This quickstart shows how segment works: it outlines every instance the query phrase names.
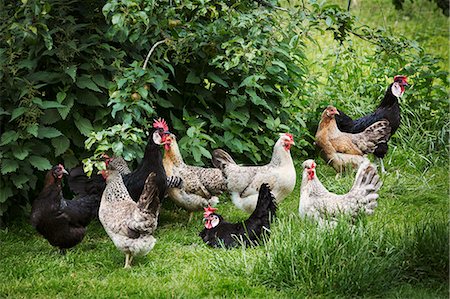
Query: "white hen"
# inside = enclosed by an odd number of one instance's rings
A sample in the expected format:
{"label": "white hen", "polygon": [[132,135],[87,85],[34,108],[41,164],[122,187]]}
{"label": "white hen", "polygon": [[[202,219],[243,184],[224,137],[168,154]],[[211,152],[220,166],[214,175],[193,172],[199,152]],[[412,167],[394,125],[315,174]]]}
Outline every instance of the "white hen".
{"label": "white hen", "polygon": [[293,191],[296,181],[296,172],[290,152],[290,147],[294,144],[293,135],[286,133],[280,135],[280,137],[274,146],[271,162],[263,166],[241,166],[236,164],[229,154],[222,150],[218,149],[213,152],[213,164],[222,170],[224,176],[226,181],[228,190],[231,194],[233,203],[239,208],[248,213],[252,213],[255,209],[261,184],[268,184],[278,204]]}
{"label": "white hen", "polygon": [[382,184],[379,177],[375,166],[369,162],[365,162],[361,164],[357,172],[353,186],[347,194],[339,195],[329,192],[322,184],[316,176],[316,163],[312,160],[306,160],[303,164],[303,169],[299,209],[300,216],[308,216],[317,220],[320,224],[324,224],[328,223],[334,225],[339,214],[348,214],[354,217],[361,211],[369,215],[373,213],[377,205],[378,191]]}

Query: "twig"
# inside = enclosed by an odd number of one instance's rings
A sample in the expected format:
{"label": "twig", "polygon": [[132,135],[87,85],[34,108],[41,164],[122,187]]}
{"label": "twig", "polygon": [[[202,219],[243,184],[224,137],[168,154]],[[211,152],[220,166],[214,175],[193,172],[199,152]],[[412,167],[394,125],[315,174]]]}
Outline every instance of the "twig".
{"label": "twig", "polygon": [[145,71],[148,62],[150,58],[151,55],[158,45],[163,44],[161,43],[166,43],[167,41],[167,39],[166,39],[159,41],[154,44],[148,53],[144,63],[143,68]]}

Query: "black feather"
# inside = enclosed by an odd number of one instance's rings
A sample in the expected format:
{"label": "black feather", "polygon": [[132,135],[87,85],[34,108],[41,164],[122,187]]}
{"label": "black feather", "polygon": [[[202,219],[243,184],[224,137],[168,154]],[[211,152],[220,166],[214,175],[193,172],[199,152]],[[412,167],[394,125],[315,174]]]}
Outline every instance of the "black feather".
{"label": "black feather", "polygon": [[81,242],[85,235],[87,226],[93,218],[97,216],[99,205],[99,197],[96,195],[90,195],[81,196],[73,200],[65,200],[62,195],[61,180],[54,177],[51,169],[46,178],[46,183],[43,189],[37,198],[33,202],[31,214],[31,223],[41,235],[48,240],[50,244],[63,250],[74,246]]}
{"label": "black feather", "polygon": [[[383,100],[374,112],[370,114],[355,120],[352,119],[339,109],[339,115],[335,115],[336,122],[340,131],[351,133],[359,133],[363,131],[368,127],[373,124],[384,119],[388,120],[391,131],[390,137],[396,132],[400,124],[400,110],[398,98],[392,94],[391,88],[393,83],[392,82],[387,89]],[[386,142],[377,146],[374,155],[381,158],[387,153],[388,147]]]}
{"label": "black feather", "polygon": [[220,221],[216,227],[209,229],[205,228],[199,234],[205,243],[213,247],[219,247],[223,245],[224,247],[229,248],[237,246],[242,243],[248,246],[258,245],[264,237],[270,235],[270,226],[272,219],[275,215],[276,209],[275,199],[270,190],[267,184],[262,184],[259,191],[257,206],[248,219],[240,223],[229,223],[223,220],[222,215],[214,214],[219,217]]}

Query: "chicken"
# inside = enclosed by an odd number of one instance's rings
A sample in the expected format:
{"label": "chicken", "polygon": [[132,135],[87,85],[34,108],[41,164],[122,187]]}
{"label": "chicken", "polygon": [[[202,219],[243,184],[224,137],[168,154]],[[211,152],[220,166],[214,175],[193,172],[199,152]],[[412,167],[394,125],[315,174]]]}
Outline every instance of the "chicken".
{"label": "chicken", "polygon": [[[384,119],[388,121],[391,129],[391,137],[396,131],[400,124],[400,115],[399,98],[405,93],[405,86],[408,85],[406,76],[399,75],[394,77],[394,82],[389,85],[385,93],[384,98],[380,104],[373,113],[370,114],[355,120],[352,119],[340,110],[338,110],[339,114],[335,116],[337,125],[340,131],[351,133],[359,133],[364,131],[368,127],[376,122]],[[381,171],[385,172],[384,166],[382,158],[386,155],[388,148],[387,142],[389,138],[384,142],[378,143],[373,153],[379,159],[381,166]]]}
{"label": "chicken", "polygon": [[191,220],[193,211],[201,210],[209,205],[214,206],[219,202],[217,195],[226,190],[226,183],[221,170],[214,168],[204,168],[185,164],[181,155],[176,139],[175,135],[171,134],[166,139],[165,146],[165,152],[163,160],[164,167],[168,176],[180,177],[184,185],[180,188],[169,188],[168,193],[169,197],[178,205],[189,211],[191,211],[189,221]]}
{"label": "chicken", "polygon": [[335,115],[340,114],[334,106],[328,106],[324,111],[315,137],[317,145],[321,148],[327,162],[331,164],[339,174],[347,164],[358,166],[367,159],[362,155],[373,152],[378,144],[385,142],[389,137],[391,131],[388,120],[382,120],[373,124],[360,133],[354,134],[341,132],[336,125]]}
{"label": "chicken", "polygon": [[316,219],[321,225],[326,224],[335,225],[339,214],[348,214],[355,218],[360,212],[368,214],[373,214],[377,205],[378,191],[381,187],[382,183],[377,173],[376,167],[369,162],[364,162],[358,169],[353,186],[347,194],[339,195],[329,192],[322,184],[316,176],[316,165],[314,160],[307,160],[302,164],[303,170],[300,197],[299,212],[301,216],[307,216]]}
{"label": "chicken", "polygon": [[47,173],[43,189],[33,203],[31,213],[31,223],[36,230],[48,240],[51,245],[59,248],[62,253],[67,249],[73,247],[82,241],[86,232],[86,227],[97,214],[99,205],[99,198],[95,195],[86,195],[80,196],[72,200],[64,200],[62,193],[62,182],[63,176],[69,174],[60,163],[55,166]]}
{"label": "chicken", "polygon": [[[167,124],[163,119],[154,120],[153,127],[154,129],[149,136],[143,159],[141,161],[135,170],[131,172],[123,159],[114,157],[110,159],[107,155],[105,161],[107,164],[111,163],[115,164],[122,173],[124,182],[132,198],[136,201],[140,198],[144,183],[149,173],[153,171],[157,164],[153,163],[158,159],[162,159],[162,154],[159,149],[159,145],[163,145],[167,136],[170,134]],[[96,195],[100,198],[105,188],[105,183],[103,178],[99,175],[94,175],[88,179],[81,166],[71,170],[68,181],[70,189],[76,194]],[[165,192],[160,193],[161,197],[165,195]]]}
{"label": "chicken", "polygon": [[296,178],[296,174],[292,158],[290,152],[290,147],[295,144],[292,134],[280,134],[280,137],[274,146],[271,162],[263,166],[240,166],[236,164],[229,154],[220,149],[214,150],[213,155],[213,165],[222,170],[226,181],[228,190],[231,194],[233,203],[239,208],[248,213],[252,213],[256,207],[258,196],[258,189],[263,183],[267,183],[271,189],[275,197],[276,202],[279,203],[291,193],[295,186]]}
{"label": "chicken", "polygon": [[158,185],[164,184],[166,180],[164,172],[155,173],[151,172],[148,176],[145,182],[142,193],[137,203],[131,198],[119,172],[112,167],[110,169],[101,171],[106,180],[106,187],[102,196],[99,212],[99,219],[111,239],[117,248],[125,253],[125,268],[131,267],[131,263],[134,256],[146,255],[151,251],[157,241],[153,236],[154,231],[156,230],[161,203]]}
{"label": "chicken", "polygon": [[229,223],[225,221],[222,216],[215,213],[217,209],[211,207],[205,208],[204,216],[205,228],[199,234],[203,241],[210,246],[217,247],[223,246],[227,248],[234,247],[244,243],[247,246],[257,245],[266,236],[270,233],[270,226],[272,218],[275,217],[276,209],[275,199],[271,192],[267,184],[262,184],[259,189],[259,193],[256,207],[248,219],[241,223]]}

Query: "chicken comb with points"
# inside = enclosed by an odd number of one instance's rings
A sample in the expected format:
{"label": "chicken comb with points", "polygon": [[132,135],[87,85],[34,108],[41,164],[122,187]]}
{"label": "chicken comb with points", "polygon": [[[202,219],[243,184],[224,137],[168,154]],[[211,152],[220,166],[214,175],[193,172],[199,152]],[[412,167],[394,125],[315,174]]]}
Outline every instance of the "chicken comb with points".
{"label": "chicken comb with points", "polygon": [[167,124],[165,120],[161,118],[157,119],[154,119],[153,127],[156,128],[161,128],[165,131],[169,131],[168,125]]}
{"label": "chicken comb with points", "polygon": [[285,133],[285,135],[286,135],[291,139],[289,140],[294,141],[293,135],[289,133]]}
{"label": "chicken comb with points", "polygon": [[395,76],[394,77],[394,82],[406,82],[407,84],[407,77],[403,75],[397,75]]}
{"label": "chicken comb with points", "polygon": [[209,205],[207,206],[209,207],[204,208],[204,212],[203,214],[204,216],[202,217],[206,218],[208,217],[216,211],[219,209],[215,208],[214,208]]}

